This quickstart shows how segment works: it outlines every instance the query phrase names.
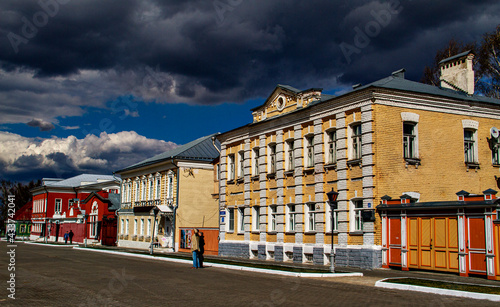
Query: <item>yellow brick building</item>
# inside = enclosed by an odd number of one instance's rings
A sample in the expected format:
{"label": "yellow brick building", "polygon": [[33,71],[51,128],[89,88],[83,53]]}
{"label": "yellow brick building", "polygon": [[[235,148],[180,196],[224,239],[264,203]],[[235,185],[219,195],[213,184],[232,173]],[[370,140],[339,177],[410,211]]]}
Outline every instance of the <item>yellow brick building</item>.
{"label": "yellow brick building", "polygon": [[[499,174],[499,147],[491,142],[491,127],[500,127],[500,101],[467,93],[456,86],[450,89],[417,83],[404,78],[404,70],[399,70],[388,77],[364,86],[355,86],[351,92],[338,96],[324,95],[320,89],[299,90],[285,85],[278,85],[262,106],[253,109],[253,123],[218,135],[221,145],[220,168],[220,192],[221,218],[219,255],[286,261],[327,264],[329,260],[332,231],[337,265],[373,268],[382,266],[382,225],[380,215],[375,209],[385,195],[396,197],[407,195],[414,202],[443,201],[457,199],[455,193],[464,189],[474,194],[497,186],[495,176]],[[333,189],[338,192],[338,208],[331,215],[326,193]],[[466,55],[454,64],[469,69],[470,54]]]}
{"label": "yellow brick building", "polygon": [[[210,244],[212,237],[216,240],[218,235],[218,201],[214,194],[214,166],[217,161],[219,154],[220,143],[215,139],[215,135],[210,135],[196,140],[123,169],[116,172],[122,179],[122,202],[118,220],[118,245],[126,247],[149,248],[152,240],[160,247],[172,250],[187,249],[186,236],[192,228],[198,228],[205,232],[208,237],[206,251],[217,254],[217,244]],[[154,208],[159,208],[159,213],[155,225]]]}

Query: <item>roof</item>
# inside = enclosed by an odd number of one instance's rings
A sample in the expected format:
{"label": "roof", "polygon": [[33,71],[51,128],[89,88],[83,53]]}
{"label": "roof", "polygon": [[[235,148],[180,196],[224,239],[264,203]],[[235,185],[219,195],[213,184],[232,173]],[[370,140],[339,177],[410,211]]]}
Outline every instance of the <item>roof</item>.
{"label": "roof", "polygon": [[473,52],[471,50],[467,50],[467,51],[461,53],[444,59],[439,62],[439,64],[440,64],[454,60],[468,55],[469,54]]}
{"label": "roof", "polygon": [[94,184],[102,182],[114,181],[121,180],[111,175],[86,174],[82,174],[77,176],[62,180],[57,181],[51,180],[46,181],[44,177],[45,186],[52,187],[78,187],[86,185]]}
{"label": "roof", "polygon": [[217,150],[212,143],[212,137],[214,137],[218,134],[213,134],[198,139],[176,148],[157,155],[151,158],[142,161],[120,170],[114,173],[118,173],[154,164],[160,162],[173,159],[200,161],[210,162],[219,157],[220,143],[216,138],[215,143]]}
{"label": "roof", "polygon": [[120,195],[121,194],[112,193],[108,193],[108,197],[106,198],[95,192],[92,192],[87,198],[82,201],[82,203],[86,203],[91,199],[94,197],[98,198],[101,202],[106,203],[108,203],[108,210],[113,211],[120,209],[121,204]]}
{"label": "roof", "polygon": [[26,204],[21,207],[22,208],[17,209],[13,219],[19,221],[24,221],[31,220],[32,215],[32,211],[33,205],[32,200],[29,200]]}
{"label": "roof", "polygon": [[468,201],[460,201],[446,201],[426,202],[422,202],[412,203],[393,205],[381,204],[376,207],[379,210],[402,210],[400,209],[409,210],[426,210],[449,209],[461,208],[488,207],[496,207],[499,201],[499,200]]}
{"label": "roof", "polygon": [[371,87],[384,88],[394,90],[398,90],[440,96],[456,99],[463,100],[500,105],[500,100],[498,99],[476,95],[469,95],[465,93],[439,87],[409,80],[391,75],[391,76],[378,80],[374,82],[357,88],[350,92],[342,95],[345,95],[354,92],[363,90]]}
{"label": "roof", "polygon": [[[321,91],[324,89],[320,88],[312,88],[305,90],[300,90],[289,85],[286,85],[278,84],[275,89],[278,88],[284,89],[292,92],[296,94],[299,94],[304,92],[313,91]],[[330,99],[336,96],[332,95],[326,94],[321,94],[321,96],[320,100],[312,102],[310,105],[323,101]],[[271,94],[267,100],[262,104],[258,106],[251,109],[251,111],[255,111],[265,106],[266,106],[267,101],[271,98],[272,94]]]}

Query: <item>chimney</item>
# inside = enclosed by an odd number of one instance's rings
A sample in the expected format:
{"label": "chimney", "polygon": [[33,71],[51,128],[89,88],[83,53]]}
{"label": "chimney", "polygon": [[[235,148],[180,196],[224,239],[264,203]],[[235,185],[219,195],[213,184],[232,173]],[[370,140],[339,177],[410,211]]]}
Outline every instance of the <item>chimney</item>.
{"label": "chimney", "polygon": [[441,87],[463,92],[469,95],[474,95],[474,80],[473,61],[474,55],[470,50],[445,59],[438,63],[441,75],[440,78],[440,85]]}

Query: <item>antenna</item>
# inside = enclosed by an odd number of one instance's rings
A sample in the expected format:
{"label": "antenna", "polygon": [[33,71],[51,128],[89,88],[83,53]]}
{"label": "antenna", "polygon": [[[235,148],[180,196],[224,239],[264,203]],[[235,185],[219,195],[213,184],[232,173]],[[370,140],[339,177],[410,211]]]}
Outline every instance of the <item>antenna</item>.
{"label": "antenna", "polygon": [[491,137],[496,139],[500,136],[500,132],[496,127],[492,127],[490,130],[490,133]]}

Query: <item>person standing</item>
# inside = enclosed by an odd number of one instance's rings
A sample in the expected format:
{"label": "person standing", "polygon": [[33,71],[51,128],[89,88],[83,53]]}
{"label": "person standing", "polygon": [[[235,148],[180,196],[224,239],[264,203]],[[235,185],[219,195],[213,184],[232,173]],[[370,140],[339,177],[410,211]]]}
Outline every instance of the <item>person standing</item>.
{"label": "person standing", "polygon": [[65,234],[64,235],[64,239],[66,245],[69,238],[69,234],[67,230]]}
{"label": "person standing", "polygon": [[199,232],[199,252],[198,256],[199,260],[199,267],[202,268],[203,268],[204,256],[204,248],[205,244],[203,232]]}
{"label": "person standing", "polygon": [[193,234],[191,238],[191,249],[193,257],[193,267],[191,268],[196,268],[197,270],[200,266],[199,255],[199,242],[198,231],[199,230],[195,229],[193,230]]}
{"label": "person standing", "polygon": [[68,235],[69,235],[70,244],[72,244],[72,241],[74,234],[71,229]]}

